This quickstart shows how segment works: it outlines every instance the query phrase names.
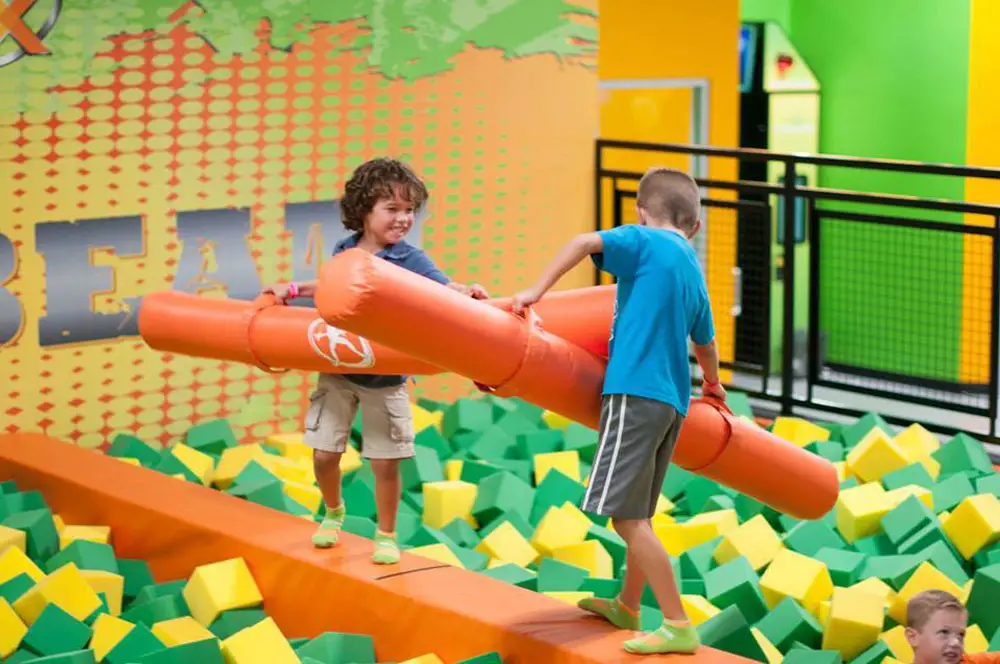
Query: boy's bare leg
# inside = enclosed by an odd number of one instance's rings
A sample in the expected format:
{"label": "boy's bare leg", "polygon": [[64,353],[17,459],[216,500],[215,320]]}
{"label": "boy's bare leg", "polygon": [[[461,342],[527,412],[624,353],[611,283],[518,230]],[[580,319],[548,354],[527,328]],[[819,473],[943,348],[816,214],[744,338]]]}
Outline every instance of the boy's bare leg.
{"label": "boy's bare leg", "polygon": [[335,545],[339,537],[339,532],[344,520],[345,510],[342,500],[340,463],[342,454],[338,453],[319,450],[314,450],[313,457],[316,479],[327,509],[325,517],[313,537],[314,545],[321,548],[327,548]]}
{"label": "boy's bare leg", "polygon": [[371,459],[371,465],[375,478],[375,495],[378,514],[378,531],[375,538],[375,551],[372,560],[378,564],[393,564],[399,561],[400,553],[396,537],[396,523],[401,494],[400,459]]}
{"label": "boy's bare leg", "polygon": [[[629,564],[635,563],[636,568],[650,584],[665,620],[658,629],[637,638],[625,642],[625,649],[630,652],[642,654],[665,653],[693,653],[700,644],[696,630],[690,623],[682,604],[669,557],[653,531],[649,520],[642,519],[615,521],[615,528],[627,544],[630,557]],[[636,580],[630,580],[629,592],[635,592]]]}
{"label": "boy's bare leg", "polygon": [[646,578],[636,557],[630,546],[627,550],[626,566],[622,586],[617,598],[612,599],[596,598],[587,598],[580,601],[578,605],[583,609],[601,616],[619,628],[636,630],[640,629],[640,610],[641,598],[646,582]]}
{"label": "boy's bare leg", "polygon": [[621,602],[634,611],[638,611],[640,607],[641,599],[646,583],[646,578],[632,549],[630,546],[627,550],[626,569],[624,574],[622,587],[619,596]]}

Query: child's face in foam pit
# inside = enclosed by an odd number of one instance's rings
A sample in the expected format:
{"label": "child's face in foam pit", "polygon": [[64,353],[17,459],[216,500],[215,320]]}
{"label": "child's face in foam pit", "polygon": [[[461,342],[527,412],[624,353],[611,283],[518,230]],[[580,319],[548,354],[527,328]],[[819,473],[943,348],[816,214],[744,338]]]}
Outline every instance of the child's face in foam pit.
{"label": "child's face in foam pit", "polygon": [[942,609],[935,612],[919,631],[908,627],[905,632],[908,642],[915,652],[915,664],[958,664],[964,653],[964,641],[967,624],[967,614],[963,611],[952,609]]}
{"label": "child's face in foam pit", "polygon": [[396,244],[402,240],[412,227],[415,219],[415,207],[400,194],[404,193],[397,186],[394,190],[393,197],[380,199],[366,218],[364,225],[364,232],[370,239],[383,246]]}

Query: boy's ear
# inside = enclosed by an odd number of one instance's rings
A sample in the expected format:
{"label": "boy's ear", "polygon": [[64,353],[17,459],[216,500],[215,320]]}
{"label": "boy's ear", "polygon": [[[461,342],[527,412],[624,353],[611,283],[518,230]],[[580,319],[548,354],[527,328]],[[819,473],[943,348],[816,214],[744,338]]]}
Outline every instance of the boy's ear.
{"label": "boy's ear", "polygon": [[640,206],[636,203],[636,209],[637,219],[638,225],[644,226],[648,225],[645,210]]}
{"label": "boy's ear", "polygon": [[702,222],[699,218],[695,223],[693,227],[687,236],[689,240],[694,238],[700,230],[702,226]]}
{"label": "boy's ear", "polygon": [[904,631],[905,636],[911,648],[915,648],[917,645],[919,637],[919,631],[911,627],[906,627]]}

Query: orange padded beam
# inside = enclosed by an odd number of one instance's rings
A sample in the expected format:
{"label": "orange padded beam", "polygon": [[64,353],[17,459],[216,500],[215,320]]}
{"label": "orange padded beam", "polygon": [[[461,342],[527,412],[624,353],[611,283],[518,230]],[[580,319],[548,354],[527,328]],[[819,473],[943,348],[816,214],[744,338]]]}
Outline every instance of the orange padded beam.
{"label": "orange padded beam", "polygon": [[[170,477],[38,434],[0,435],[0,479],[14,479],[22,490],[41,490],[50,506],[69,523],[99,523],[111,526],[113,545],[119,557],[147,559],[157,581],[187,578],[196,566],[234,557],[245,558],[264,597],[264,608],[287,637],[311,637],[327,631],[363,633],[373,636],[379,661],[399,661],[433,651],[449,664],[489,651],[499,651],[506,664],[612,664],[620,662],[667,661],[666,657],[643,657],[625,654],[621,644],[628,635],[562,602],[469,571],[443,565],[403,551],[400,564],[386,569],[370,563],[371,541],[343,532],[341,544],[330,550],[317,550],[310,544],[314,523]],[[688,661],[692,664],[749,664],[749,660],[705,647]]]}

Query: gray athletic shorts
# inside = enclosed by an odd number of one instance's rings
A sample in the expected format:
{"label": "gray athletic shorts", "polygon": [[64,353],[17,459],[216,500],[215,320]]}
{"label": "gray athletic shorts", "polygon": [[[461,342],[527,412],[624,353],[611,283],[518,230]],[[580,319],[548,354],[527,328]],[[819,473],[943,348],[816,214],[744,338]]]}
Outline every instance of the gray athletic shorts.
{"label": "gray athletic shorts", "polygon": [[598,446],[581,509],[594,514],[620,519],[647,519],[653,516],[683,419],[673,407],[663,402],[636,396],[614,394],[603,396]]}

